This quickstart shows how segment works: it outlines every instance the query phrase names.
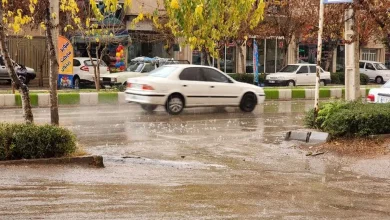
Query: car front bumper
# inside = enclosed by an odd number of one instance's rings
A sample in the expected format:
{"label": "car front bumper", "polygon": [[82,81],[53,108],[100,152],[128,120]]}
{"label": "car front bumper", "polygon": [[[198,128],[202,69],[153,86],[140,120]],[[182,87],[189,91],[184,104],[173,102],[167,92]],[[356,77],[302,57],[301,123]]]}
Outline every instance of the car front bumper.
{"label": "car front bumper", "polygon": [[288,82],[288,80],[265,80],[265,86],[286,86]]}

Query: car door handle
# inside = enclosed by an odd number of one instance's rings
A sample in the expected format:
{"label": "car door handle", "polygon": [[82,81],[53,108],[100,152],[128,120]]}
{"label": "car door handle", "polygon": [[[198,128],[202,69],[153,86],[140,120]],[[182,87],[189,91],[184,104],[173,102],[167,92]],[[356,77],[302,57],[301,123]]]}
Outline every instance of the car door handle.
{"label": "car door handle", "polygon": [[214,86],[210,86],[210,88],[214,88]]}
{"label": "car door handle", "polygon": [[187,87],[187,85],[183,85],[183,87]]}

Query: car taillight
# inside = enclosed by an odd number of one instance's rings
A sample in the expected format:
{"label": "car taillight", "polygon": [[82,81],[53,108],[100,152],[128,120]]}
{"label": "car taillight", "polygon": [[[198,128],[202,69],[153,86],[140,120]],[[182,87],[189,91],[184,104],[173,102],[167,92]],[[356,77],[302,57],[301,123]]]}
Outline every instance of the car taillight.
{"label": "car taillight", "polygon": [[127,88],[131,88],[132,84],[129,82],[127,82]]}
{"label": "car taillight", "polygon": [[88,71],[89,73],[89,68],[87,66],[84,66],[80,67],[80,70],[84,71]]}
{"label": "car taillight", "polygon": [[154,90],[154,88],[152,86],[148,85],[142,85],[142,90]]}
{"label": "car taillight", "polygon": [[107,68],[107,72],[110,72],[110,70],[108,66]]}
{"label": "car taillight", "polygon": [[375,100],[375,96],[373,94],[369,94],[367,97],[367,101],[372,102],[376,101]]}

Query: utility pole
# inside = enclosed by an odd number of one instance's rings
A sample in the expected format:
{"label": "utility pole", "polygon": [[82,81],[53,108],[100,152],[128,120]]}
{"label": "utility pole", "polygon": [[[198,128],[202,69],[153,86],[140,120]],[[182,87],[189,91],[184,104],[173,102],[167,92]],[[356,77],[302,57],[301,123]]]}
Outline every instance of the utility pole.
{"label": "utility pole", "polygon": [[359,62],[359,41],[357,36],[355,40],[353,38],[355,34],[354,28],[355,24],[355,18],[353,9],[350,6],[345,13],[345,38],[346,42],[351,41],[353,42],[345,45],[345,99],[348,101],[354,101],[360,98],[360,79],[359,66],[358,68]]}
{"label": "utility pole", "polygon": [[318,41],[317,48],[317,58],[316,75],[315,94],[315,102],[314,106],[315,110],[315,116],[316,116],[319,110],[319,95],[320,75],[321,68],[322,48],[322,36],[323,32],[324,14],[324,4],[323,0],[320,0],[320,4],[319,21]]}

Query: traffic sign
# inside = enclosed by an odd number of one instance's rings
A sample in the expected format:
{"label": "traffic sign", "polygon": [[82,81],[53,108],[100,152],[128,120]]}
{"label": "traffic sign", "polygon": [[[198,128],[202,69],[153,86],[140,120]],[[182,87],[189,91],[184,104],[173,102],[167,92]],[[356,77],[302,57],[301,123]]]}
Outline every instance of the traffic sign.
{"label": "traffic sign", "polygon": [[353,0],[324,0],[324,4],[341,3],[353,3]]}

